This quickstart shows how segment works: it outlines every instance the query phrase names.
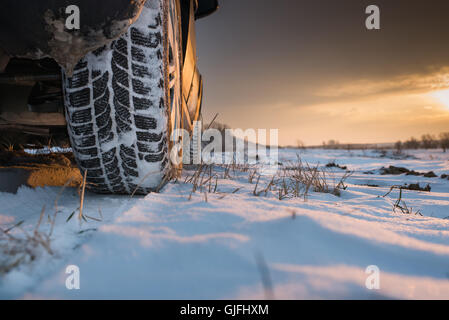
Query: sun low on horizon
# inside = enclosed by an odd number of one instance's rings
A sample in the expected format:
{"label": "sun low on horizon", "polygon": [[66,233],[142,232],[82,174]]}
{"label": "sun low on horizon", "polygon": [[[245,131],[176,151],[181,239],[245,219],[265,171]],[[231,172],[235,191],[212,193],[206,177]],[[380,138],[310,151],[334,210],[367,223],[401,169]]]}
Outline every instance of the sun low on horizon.
{"label": "sun low on horizon", "polygon": [[431,93],[430,92],[430,96],[436,100],[437,100],[438,103],[442,105],[449,111],[449,89],[445,89],[443,90],[435,91]]}

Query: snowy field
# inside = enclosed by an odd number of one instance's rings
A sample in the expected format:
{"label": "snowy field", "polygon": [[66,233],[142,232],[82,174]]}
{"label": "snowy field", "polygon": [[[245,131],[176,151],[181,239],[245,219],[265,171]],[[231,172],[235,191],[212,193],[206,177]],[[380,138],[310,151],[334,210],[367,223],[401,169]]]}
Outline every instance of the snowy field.
{"label": "snowy field", "polygon": [[[212,178],[192,194],[194,169],[185,170],[181,181],[169,183],[160,193],[133,197],[86,194],[83,212],[88,219],[79,221],[76,213],[69,219],[70,215],[80,206],[77,189],[54,187],[32,189],[22,185],[16,194],[0,192],[0,226],[4,231],[24,221],[0,239],[0,298],[55,298],[212,299],[233,298],[318,299],[322,298],[343,299],[449,299],[449,180],[440,177],[449,173],[449,155],[439,151],[407,151],[408,158],[399,159],[373,151],[317,150],[300,150],[284,149],[280,151],[280,164],[295,163],[298,154],[303,162],[326,172],[326,182],[332,191],[348,170],[353,173],[339,187],[337,192],[305,192],[302,185],[296,196],[282,191],[286,188],[280,180],[270,187],[271,176],[259,177],[254,169],[237,170],[219,167],[213,169]],[[67,265],[77,265],[80,271],[80,290],[68,290],[65,286]],[[376,265],[380,271],[380,290],[366,288],[366,267]],[[23,239],[33,236],[44,206],[43,217],[37,232],[46,235],[53,228],[48,248]],[[383,174],[381,169],[392,165],[423,173],[433,171],[436,176]],[[403,190],[399,208],[394,206],[399,197],[399,189],[394,189],[386,196],[392,186],[403,186],[418,183],[423,187],[430,185],[431,192]],[[332,162],[346,168],[325,167]],[[56,212],[54,227],[51,222]]]}

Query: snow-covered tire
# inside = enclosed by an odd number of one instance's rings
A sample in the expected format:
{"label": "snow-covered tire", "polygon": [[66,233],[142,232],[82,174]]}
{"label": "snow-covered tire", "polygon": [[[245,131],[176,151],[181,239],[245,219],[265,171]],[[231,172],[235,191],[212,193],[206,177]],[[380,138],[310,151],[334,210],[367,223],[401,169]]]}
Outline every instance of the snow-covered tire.
{"label": "snow-covered tire", "polygon": [[63,83],[67,125],[73,152],[82,173],[87,172],[87,181],[92,191],[103,193],[130,194],[134,193],[143,194],[157,190],[179,169],[170,160],[170,154],[173,144],[170,138],[174,130],[181,127],[181,63],[182,59],[181,34],[178,0],[147,0],[138,20],[119,38],[110,44],[90,53],[78,63],[71,77],[65,76]]}

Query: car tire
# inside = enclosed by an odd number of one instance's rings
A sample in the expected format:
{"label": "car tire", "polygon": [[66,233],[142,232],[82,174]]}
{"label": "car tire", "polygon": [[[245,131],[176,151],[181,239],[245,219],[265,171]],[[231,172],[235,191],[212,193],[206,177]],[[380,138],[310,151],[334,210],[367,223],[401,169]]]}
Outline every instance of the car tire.
{"label": "car tire", "polygon": [[67,126],[73,152],[81,172],[86,173],[88,185],[94,192],[121,194],[146,194],[153,191],[158,191],[166,182],[179,173],[180,165],[175,165],[178,161],[170,161],[170,153],[177,141],[173,141],[174,132],[182,126],[181,110],[181,78],[182,62],[181,25],[178,0],[148,0],[145,5],[137,21],[119,38],[110,44],[90,53],[78,63],[71,77],[64,75],[63,84]]}

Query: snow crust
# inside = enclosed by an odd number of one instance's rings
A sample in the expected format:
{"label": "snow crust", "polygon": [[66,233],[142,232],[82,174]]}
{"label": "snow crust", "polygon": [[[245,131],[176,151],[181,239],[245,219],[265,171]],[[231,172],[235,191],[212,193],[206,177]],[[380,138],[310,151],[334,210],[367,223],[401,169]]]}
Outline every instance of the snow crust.
{"label": "snow crust", "polygon": [[[354,171],[340,197],[312,192],[306,200],[299,198],[280,200],[273,194],[253,196],[254,184],[248,182],[248,173],[238,172],[218,181],[218,193],[207,193],[207,203],[203,193],[193,193],[189,201],[192,185],[171,182],[158,194],[150,194],[145,197],[110,196],[87,193],[84,214],[100,219],[101,210],[102,221],[79,222],[76,217],[66,222],[67,217],[80,205],[76,189],[65,189],[58,201],[58,214],[51,244],[54,255],[43,253],[32,263],[21,265],[5,275],[0,275],[0,298],[44,298],[85,299],[102,298],[174,299],[267,298],[267,290],[277,299],[350,299],[398,298],[403,299],[449,299],[449,180],[419,176],[381,175],[379,168],[394,165],[422,172],[433,171],[439,176],[449,173],[449,155],[438,151],[413,151],[407,159],[392,159],[375,151],[307,150],[279,149],[280,163],[296,159],[297,153],[305,162],[324,165],[333,161]],[[33,231],[41,210],[45,204],[47,214],[53,215],[60,188],[36,188],[21,187],[16,194],[0,193],[0,224],[3,229],[24,219],[23,229]],[[421,186],[430,183],[432,192],[403,191],[403,201],[424,215],[407,215],[393,211],[392,206],[398,195],[397,191],[384,198],[391,186],[419,182]],[[65,285],[67,264],[80,267],[80,290],[68,290]],[[380,268],[380,290],[368,290],[364,284],[368,276],[365,271],[371,264]],[[269,288],[263,285],[259,271],[261,261],[266,264],[273,287]],[[328,178],[337,180],[345,171],[333,167]],[[266,184],[270,177],[262,176],[260,184]],[[42,223],[41,230],[48,230],[50,224]],[[19,237],[21,230],[12,230]],[[188,169],[183,175],[193,175]]]}

